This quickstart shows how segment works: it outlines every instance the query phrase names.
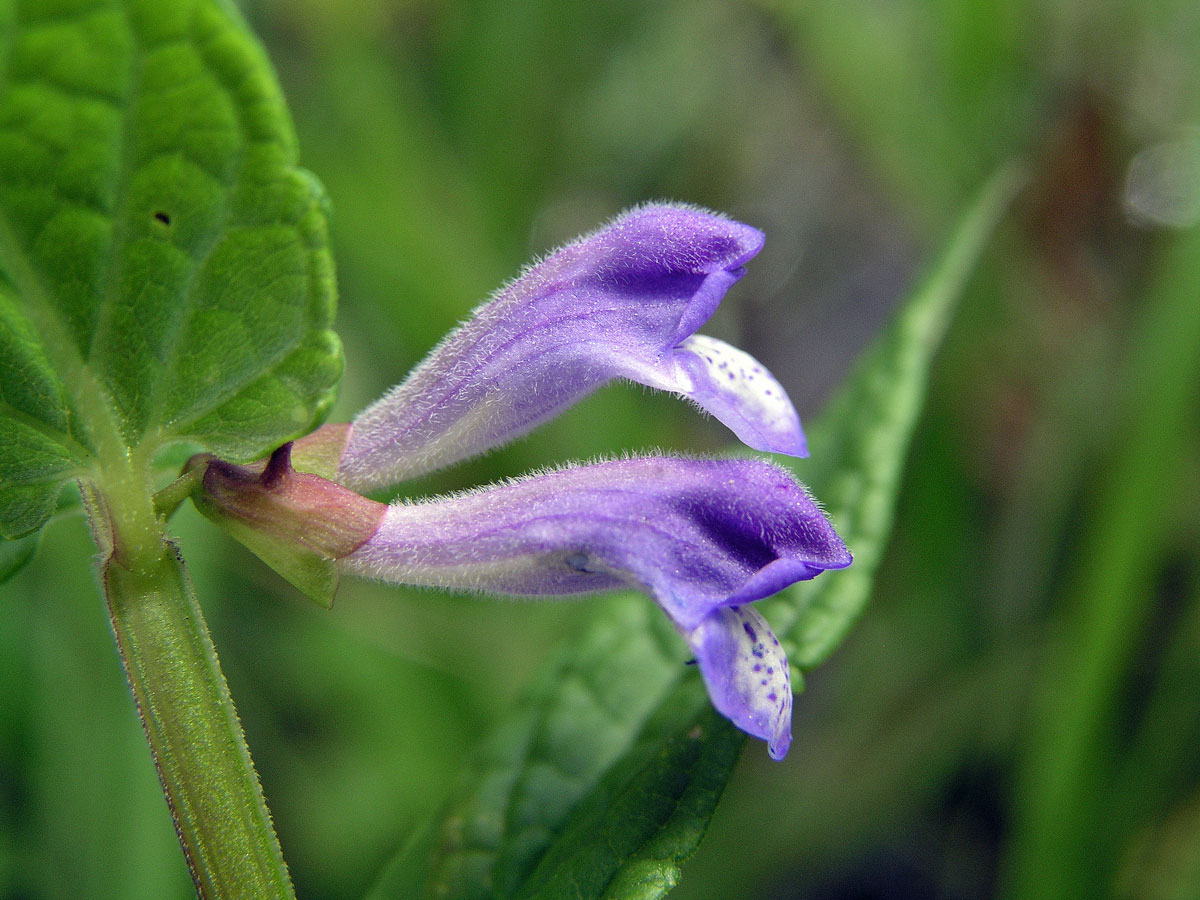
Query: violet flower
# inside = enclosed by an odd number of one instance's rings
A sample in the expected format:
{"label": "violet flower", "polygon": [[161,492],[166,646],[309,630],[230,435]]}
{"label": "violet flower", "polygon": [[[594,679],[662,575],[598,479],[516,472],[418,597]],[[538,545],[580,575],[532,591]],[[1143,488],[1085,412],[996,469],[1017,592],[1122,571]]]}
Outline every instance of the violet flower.
{"label": "violet flower", "polygon": [[745,274],[742,266],[762,249],[763,235],[758,230],[705,211],[681,206],[656,205],[636,209],[549,255],[484,303],[402,382],[356,418],[338,470],[342,483],[359,490],[386,486],[479,453],[516,438],[609,381],[621,378],[685,396],[728,426],[745,443],[756,450],[807,455],[798,417],[782,388],[756,360],[722,341],[694,333],[711,317],[728,288]]}
{"label": "violet flower", "polygon": [[344,570],[388,581],[523,596],[551,596],[633,587],[649,592],[688,641],[716,708],[749,734],[768,740],[771,756],[781,760],[790,744],[791,692],[787,660],[769,626],[750,604],[792,583],[850,563],[848,551],[805,491],[784,470],[762,461],[646,458],[614,461],[547,472],[497,486],[423,502],[391,504],[374,535],[342,560]]}
{"label": "violet flower", "polygon": [[[452,496],[366,507],[356,501],[354,522],[325,539],[344,571],[387,581],[522,596],[552,596],[633,587],[650,594],[689,643],[715,707],[745,731],[768,741],[771,757],[782,759],[790,744],[791,694],[788,664],[778,640],[751,604],[793,583],[850,564],[851,556],[813,500],[789,474],[767,461],[649,457],[567,467]],[[296,444],[297,458],[326,456],[328,473],[346,490],[369,491],[488,450],[521,435],[610,380],[625,379],[682,395],[720,420],[753,449],[800,455],[806,452],[798,416],[780,385],[758,362],[738,349],[697,333],[762,244],[760,231],[706,211],[675,205],[654,205],[633,210],[530,267],[444,340],[406,379],[347,426],[328,426]],[[303,476],[285,477],[286,457],[234,478],[227,469],[209,469],[206,491],[228,514],[257,476],[276,485],[277,501],[288,506],[287,491],[304,492]],[[255,527],[277,515],[274,500],[241,517]],[[323,497],[293,517],[287,539],[293,540],[304,517],[328,502]]]}

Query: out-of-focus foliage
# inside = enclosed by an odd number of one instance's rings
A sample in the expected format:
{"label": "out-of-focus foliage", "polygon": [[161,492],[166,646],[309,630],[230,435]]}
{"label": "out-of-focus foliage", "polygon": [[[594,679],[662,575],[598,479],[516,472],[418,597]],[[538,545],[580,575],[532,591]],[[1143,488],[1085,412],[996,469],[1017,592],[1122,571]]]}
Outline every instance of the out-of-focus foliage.
{"label": "out-of-focus foliage", "polygon": [[[1142,207],[1157,195],[1174,222],[1192,183],[1185,163],[1143,189],[1132,163],[1192,143],[1200,118],[1200,16],[1193,2],[955,2],[561,3],[254,0],[243,7],[276,64],[298,126],[303,164],[321,175],[331,197],[348,373],[335,419],[343,420],[406,372],[448,327],[527,259],[636,201],[665,196],[720,208],[767,231],[769,245],[731,296],[714,328],[766,361],[810,416],[849,366],[987,172],[1016,154],[1027,159],[1033,180],[972,285],[938,364],[876,595],[854,634],[798,696],[795,746],[782,766],[748,752],[675,897],[1190,897],[1200,885],[1200,263],[1196,224],[1154,228]],[[331,614],[312,608],[188,509],[173,520],[206,609],[301,897],[358,898],[386,858],[447,795],[461,764],[565,635],[583,626],[593,603],[515,604],[349,584]],[[63,514],[45,533],[35,561],[0,591],[0,897],[185,898],[190,890],[95,591],[82,519]],[[728,438],[671,399],[613,387],[515,446],[412,487],[413,491],[455,488],[559,460],[645,447],[719,450]]]}

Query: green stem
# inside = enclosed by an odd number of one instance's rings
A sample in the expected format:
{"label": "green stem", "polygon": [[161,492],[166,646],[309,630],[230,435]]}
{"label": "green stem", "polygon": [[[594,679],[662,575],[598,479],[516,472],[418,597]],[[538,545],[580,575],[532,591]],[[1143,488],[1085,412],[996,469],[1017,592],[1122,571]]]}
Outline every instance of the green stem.
{"label": "green stem", "polygon": [[[253,764],[195,593],[178,554],[162,532],[147,489],[130,491],[136,479],[121,477],[122,473],[105,473],[110,476],[100,490],[85,490],[94,530],[106,555],[102,576],[112,627],[175,826],[199,896],[205,900],[294,900],[294,894]],[[158,539],[147,540],[151,527]]]}
{"label": "green stem", "polygon": [[187,471],[155,494],[153,500],[155,509],[159,517],[165,520],[171,517],[184,500],[191,496],[203,479],[204,468],[198,467]]}

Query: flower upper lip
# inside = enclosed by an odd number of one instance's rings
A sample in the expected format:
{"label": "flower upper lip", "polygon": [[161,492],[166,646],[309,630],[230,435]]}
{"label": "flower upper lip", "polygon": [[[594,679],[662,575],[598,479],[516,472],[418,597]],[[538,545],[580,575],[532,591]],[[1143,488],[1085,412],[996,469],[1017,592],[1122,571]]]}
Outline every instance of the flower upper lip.
{"label": "flower upper lip", "polygon": [[711,338],[701,354],[687,341],[710,318],[728,288],[742,276],[744,263],[759,252],[764,236],[756,229],[689,206],[656,205],[639,208],[547,256],[499,291],[432,351],[407,379],[357,416],[337,473],[342,482],[360,491],[380,488],[485,451],[520,436],[610,380],[626,379],[684,395],[717,417],[757,449],[804,454],[799,420],[785,393],[763,367],[753,364],[770,399],[770,415],[751,422],[746,415],[755,404],[738,406],[728,381],[734,370],[716,375],[706,357],[731,347]]}

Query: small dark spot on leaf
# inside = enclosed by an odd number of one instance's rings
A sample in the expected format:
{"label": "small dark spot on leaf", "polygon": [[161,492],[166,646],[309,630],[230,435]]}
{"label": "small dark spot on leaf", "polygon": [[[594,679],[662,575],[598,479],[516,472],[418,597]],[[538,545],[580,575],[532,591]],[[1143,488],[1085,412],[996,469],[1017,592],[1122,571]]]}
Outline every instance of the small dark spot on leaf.
{"label": "small dark spot on leaf", "polygon": [[161,211],[156,211],[153,215],[154,220],[164,226],[169,226],[171,223],[171,219],[168,213]]}

